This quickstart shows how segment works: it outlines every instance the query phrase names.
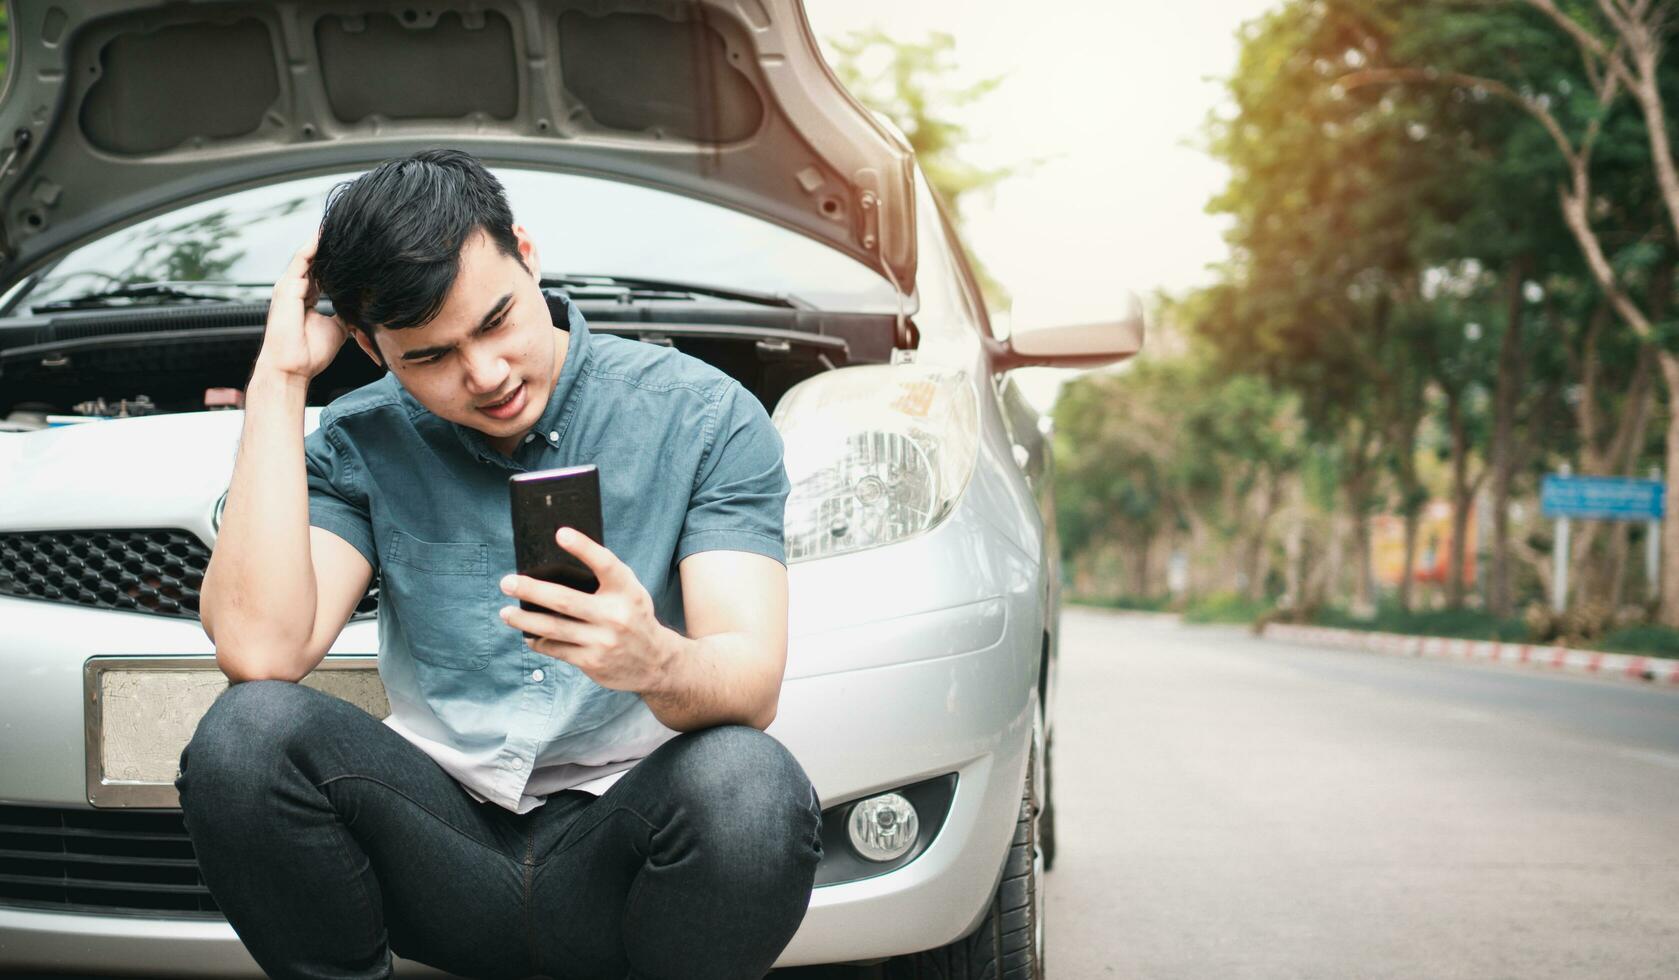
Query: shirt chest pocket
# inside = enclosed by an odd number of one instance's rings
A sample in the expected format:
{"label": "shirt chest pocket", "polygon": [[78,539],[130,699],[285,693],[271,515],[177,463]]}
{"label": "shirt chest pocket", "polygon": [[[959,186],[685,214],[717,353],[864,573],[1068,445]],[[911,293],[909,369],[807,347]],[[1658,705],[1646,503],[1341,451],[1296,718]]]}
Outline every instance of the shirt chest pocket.
{"label": "shirt chest pocket", "polygon": [[412,656],[422,663],[445,668],[476,670],[488,665],[493,626],[502,625],[494,616],[494,601],[500,591],[493,592],[488,567],[488,545],[480,542],[430,542],[394,529],[384,544],[381,574],[382,615],[395,616]]}

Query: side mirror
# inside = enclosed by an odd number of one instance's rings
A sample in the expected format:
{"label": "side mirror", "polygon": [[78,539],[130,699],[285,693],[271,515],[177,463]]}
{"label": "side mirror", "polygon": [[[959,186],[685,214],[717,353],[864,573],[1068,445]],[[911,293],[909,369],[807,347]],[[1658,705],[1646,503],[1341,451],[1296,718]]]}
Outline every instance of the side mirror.
{"label": "side mirror", "polygon": [[988,340],[986,344],[994,372],[1000,373],[1021,367],[1040,366],[1067,368],[1089,368],[1117,362],[1139,353],[1144,345],[1145,323],[1140,303],[1133,297],[1130,308],[1122,319],[1111,321],[1041,327],[1018,331],[1004,341]]}

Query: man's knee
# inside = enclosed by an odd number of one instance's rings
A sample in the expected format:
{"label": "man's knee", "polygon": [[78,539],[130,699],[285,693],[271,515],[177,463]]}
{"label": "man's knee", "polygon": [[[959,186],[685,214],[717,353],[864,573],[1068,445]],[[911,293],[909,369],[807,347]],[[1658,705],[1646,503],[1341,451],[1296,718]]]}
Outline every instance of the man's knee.
{"label": "man's knee", "polygon": [[185,810],[194,798],[213,797],[224,803],[231,797],[248,796],[261,790],[276,774],[283,759],[295,749],[300,738],[321,727],[318,723],[325,695],[291,682],[263,680],[234,684],[220,694],[201,719],[180,757],[176,783]]}
{"label": "man's knee", "polygon": [[671,770],[674,791],[719,847],[740,849],[758,858],[779,852],[804,857],[816,840],[820,814],[813,788],[800,764],[779,741],[759,730],[743,726],[722,726],[679,736],[685,743]]}

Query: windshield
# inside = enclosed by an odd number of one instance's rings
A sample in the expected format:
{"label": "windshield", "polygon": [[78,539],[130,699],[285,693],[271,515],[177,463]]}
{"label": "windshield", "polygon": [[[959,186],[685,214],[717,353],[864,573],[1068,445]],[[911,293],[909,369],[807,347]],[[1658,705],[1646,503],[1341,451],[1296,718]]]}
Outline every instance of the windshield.
{"label": "windshield", "polygon": [[[896,312],[895,294],[889,284],[866,266],[803,235],[729,209],[667,192],[605,179],[531,170],[495,169],[506,188],[515,218],[535,239],[546,274],[611,275],[683,282],[773,294],[791,294],[819,308],[857,312]],[[329,189],[355,173],[300,179],[229,194],[154,217],[74,250],[19,293],[10,310],[13,316],[46,304],[141,283],[228,283],[222,290],[232,299],[262,301],[294,251],[315,234]]]}

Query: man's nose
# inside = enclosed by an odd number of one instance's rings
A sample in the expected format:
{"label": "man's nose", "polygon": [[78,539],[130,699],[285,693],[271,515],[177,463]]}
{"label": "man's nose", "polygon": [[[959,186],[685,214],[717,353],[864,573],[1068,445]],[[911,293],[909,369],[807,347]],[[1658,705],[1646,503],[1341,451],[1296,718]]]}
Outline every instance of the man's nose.
{"label": "man's nose", "polygon": [[507,362],[497,354],[489,351],[470,351],[463,349],[462,358],[466,373],[466,388],[475,395],[486,395],[499,391],[504,385],[509,372]]}

